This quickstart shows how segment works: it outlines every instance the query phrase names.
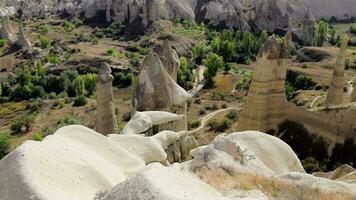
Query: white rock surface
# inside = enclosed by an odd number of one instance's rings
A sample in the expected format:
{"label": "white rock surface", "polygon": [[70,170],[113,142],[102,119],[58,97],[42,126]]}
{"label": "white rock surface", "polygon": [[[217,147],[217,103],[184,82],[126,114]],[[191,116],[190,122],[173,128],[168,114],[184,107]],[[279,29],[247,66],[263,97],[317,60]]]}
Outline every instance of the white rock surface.
{"label": "white rock surface", "polygon": [[[0,161],[0,195],[2,200],[27,200],[31,199],[52,200],[91,200],[100,191],[104,191],[112,189],[116,184],[125,180],[128,173],[133,173],[145,166],[146,162],[137,152],[145,152],[146,156],[150,158],[150,162],[162,160],[152,160],[152,158],[159,157],[164,151],[160,145],[166,146],[178,138],[174,133],[170,136],[171,132],[162,133],[153,138],[146,138],[142,136],[136,135],[136,148],[142,148],[132,152],[132,147],[128,148],[113,140],[82,126],[69,126],[59,129],[54,135],[46,137],[42,142],[27,141],[22,145]],[[128,141],[133,136],[128,134],[128,138],[121,136],[122,140]]]}
{"label": "white rock surface", "polygon": [[185,117],[182,115],[177,115],[173,113],[160,111],[147,111],[143,112],[137,112],[133,115],[131,119],[125,126],[122,130],[122,134],[140,134],[148,130],[154,126],[154,125],[158,125],[183,119]]}

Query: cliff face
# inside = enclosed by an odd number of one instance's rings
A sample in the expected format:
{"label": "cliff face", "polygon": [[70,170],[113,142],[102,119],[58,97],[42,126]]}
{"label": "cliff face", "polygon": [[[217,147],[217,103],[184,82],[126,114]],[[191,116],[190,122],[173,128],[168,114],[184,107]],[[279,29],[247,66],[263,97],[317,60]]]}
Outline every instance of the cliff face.
{"label": "cliff face", "polygon": [[233,0],[169,0],[72,0],[43,0],[39,1],[35,0],[14,0],[10,1],[0,0],[0,15],[8,14],[7,10],[17,10],[21,8],[26,15],[39,15],[48,12],[64,12],[70,15],[79,15],[84,17],[90,19],[99,15],[107,21],[117,21],[121,22],[126,21],[133,23],[142,25],[146,27],[156,20],[163,19],[187,19],[199,23],[203,22],[210,23],[219,26],[223,25],[229,27],[238,28],[241,30],[249,30],[252,28],[274,30],[278,28],[282,29],[293,25],[293,21],[300,21],[306,16],[306,5],[303,0],[299,1],[285,0],[251,0],[247,1]]}

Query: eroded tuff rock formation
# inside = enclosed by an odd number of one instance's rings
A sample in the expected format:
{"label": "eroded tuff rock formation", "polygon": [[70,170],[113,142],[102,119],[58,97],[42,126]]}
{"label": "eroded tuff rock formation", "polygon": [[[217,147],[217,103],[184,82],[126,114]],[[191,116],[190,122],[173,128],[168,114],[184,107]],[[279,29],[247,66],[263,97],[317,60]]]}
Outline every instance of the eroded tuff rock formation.
{"label": "eroded tuff rock formation", "polygon": [[74,0],[43,0],[39,1],[35,0],[12,0],[2,4],[5,11],[7,8],[22,9],[26,15],[39,15],[48,12],[63,12],[72,15],[83,16],[87,19],[98,17],[106,21],[130,22],[138,31],[142,27],[143,29],[159,19],[187,19],[199,23],[204,22],[213,24],[217,26],[224,26],[236,28],[244,31],[257,28],[261,30],[264,29],[271,31],[278,29],[284,29],[294,27],[295,22],[304,20],[308,5],[304,0],[263,0],[265,1],[257,0],[244,1],[236,0],[215,0],[207,1],[185,0],[94,0],[90,1]]}
{"label": "eroded tuff rock formation", "polygon": [[184,104],[190,96],[187,92],[176,83],[164,68],[163,64],[156,53],[151,52],[150,54],[146,56],[144,60],[142,69],[140,73],[138,86],[137,86],[133,102],[135,108],[139,111],[157,110],[161,110]]}
{"label": "eroded tuff rock formation", "polygon": [[[312,111],[288,102],[285,95],[286,61],[288,57],[289,42],[280,45],[272,36],[263,46],[257,58],[257,66],[254,79],[249,90],[245,105],[241,115],[238,127],[238,131],[251,130],[256,130],[266,132],[278,130],[278,125],[287,120],[297,122],[304,125],[307,130],[311,133],[316,134],[324,138],[332,145],[336,143],[343,143],[346,137],[356,139],[356,108],[356,102],[350,104],[333,106],[329,108],[319,108]],[[342,56],[338,60],[338,64],[343,65]],[[291,40],[287,38],[285,41]],[[341,56],[343,54],[341,49]]]}
{"label": "eroded tuff rock formation", "polygon": [[177,53],[170,45],[170,44],[169,40],[164,40],[162,45],[161,45],[157,51],[157,53],[163,65],[168,73],[172,78],[175,82],[177,79],[177,72],[180,66],[180,63],[179,58]]}
{"label": "eroded tuff rock formation", "polygon": [[306,174],[297,156],[287,144],[275,137],[259,132],[250,131],[217,136],[209,145],[200,147],[191,151],[192,160],[166,167],[160,164],[168,158],[164,148],[181,138],[181,133],[163,131],[152,137],[145,137],[134,133],[122,135],[115,134],[106,137],[87,128],[75,125],[61,128],[53,135],[47,137],[41,142],[30,141],[26,142],[0,161],[0,194],[3,200],[54,200],[71,199],[90,200],[94,199],[107,200],[120,200],[133,199],[137,200],[154,199],[162,200],[167,199],[184,200],[188,199],[227,200],[239,199],[246,200],[266,200],[271,199],[282,200],[287,199],[291,200],[340,199],[351,200],[356,197],[356,186],[354,176],[350,176],[355,170],[348,167],[326,174],[320,173],[315,176]]}
{"label": "eroded tuff rock formation", "polygon": [[97,106],[96,127],[96,131],[102,134],[106,135],[111,134],[118,133],[117,123],[116,119],[113,94],[112,83],[114,78],[111,73],[112,72],[110,67],[107,63],[103,63],[99,71],[97,79]]}
{"label": "eroded tuff rock formation", "polygon": [[345,68],[346,52],[349,39],[347,35],[345,35],[341,45],[339,53],[337,57],[336,63],[334,67],[333,77],[332,78],[329,88],[326,100],[326,106],[329,107],[335,105],[340,105],[344,103],[344,98],[343,100],[344,92],[344,87],[345,83],[344,74]]}
{"label": "eroded tuff rock formation", "polygon": [[30,42],[25,35],[23,28],[23,24],[21,21],[20,23],[18,37],[17,41],[15,42],[15,46],[16,45],[21,48],[31,48],[32,46]]}

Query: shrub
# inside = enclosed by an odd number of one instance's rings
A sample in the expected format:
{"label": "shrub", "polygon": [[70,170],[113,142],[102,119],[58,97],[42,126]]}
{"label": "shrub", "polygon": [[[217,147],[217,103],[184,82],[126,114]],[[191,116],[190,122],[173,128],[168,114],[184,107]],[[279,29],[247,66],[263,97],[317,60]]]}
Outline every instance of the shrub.
{"label": "shrub", "polygon": [[226,115],[226,119],[227,118],[231,120],[234,121],[238,119],[238,113],[236,111],[232,111],[230,112]]}
{"label": "shrub", "polygon": [[8,42],[4,39],[0,39],[0,47],[4,47],[7,43]]}
{"label": "shrub", "polygon": [[84,80],[85,89],[87,93],[86,95],[89,96],[93,95],[95,92],[96,85],[96,81],[97,75],[95,74],[87,74],[83,76]]}
{"label": "shrub", "polygon": [[208,125],[210,126],[210,130],[214,131],[215,132],[222,132],[230,128],[232,124],[231,120],[227,119],[222,120],[224,121],[218,122],[214,121],[209,123]]}
{"label": "shrub", "polygon": [[39,36],[40,47],[43,49],[46,49],[50,47],[51,46],[51,42],[50,39],[44,36]]}
{"label": "shrub", "polygon": [[199,121],[195,121],[190,123],[189,124],[189,129],[193,129],[199,127],[200,123]]}
{"label": "shrub", "polygon": [[36,27],[37,31],[43,34],[47,34],[49,32],[50,28],[50,26],[46,24],[41,24],[43,25],[40,25]]}
{"label": "shrub", "polygon": [[314,88],[316,84],[313,80],[312,77],[305,75],[299,75],[296,79],[295,83],[294,85],[297,90],[307,90],[312,89]]}
{"label": "shrub", "polygon": [[209,51],[208,47],[205,42],[199,42],[199,43],[195,45],[192,49],[193,56],[196,64],[200,65],[201,63],[202,65],[203,58],[204,60]]}
{"label": "shrub", "polygon": [[20,86],[16,87],[12,93],[11,94],[11,99],[15,101],[17,101],[26,100],[31,98],[31,94],[32,92],[30,88],[26,85],[27,86]]}
{"label": "shrub", "polygon": [[83,95],[79,95],[81,96],[76,97],[74,100],[73,106],[76,107],[78,107],[86,105],[88,103],[86,97]]}
{"label": "shrub", "polygon": [[200,109],[202,110],[199,110],[199,115],[203,115],[207,113],[206,112],[204,109]]}
{"label": "shrub", "polygon": [[318,172],[322,172],[326,170],[326,166],[324,165],[320,165],[318,161],[315,158],[311,157],[307,157],[306,159],[302,160],[302,164],[306,172],[312,174],[310,173]]}
{"label": "shrub", "polygon": [[64,31],[65,30],[67,32],[72,30],[76,28],[76,26],[72,23],[66,20],[63,22]]}
{"label": "shrub", "polygon": [[10,149],[10,137],[9,135],[4,133],[0,133],[0,160],[4,157],[6,156]]}
{"label": "shrub", "polygon": [[11,125],[10,129],[11,129],[13,135],[23,134],[27,132],[29,130],[30,126],[31,122],[32,124],[33,118],[31,117],[26,117],[28,116],[24,117],[23,117],[20,119],[15,120]]}
{"label": "shrub", "polygon": [[38,132],[36,133],[32,136],[32,140],[37,141],[42,141],[43,139],[43,133],[42,132]]}
{"label": "shrub", "polygon": [[131,86],[131,85],[134,81],[134,76],[130,73],[127,75],[122,74],[124,73],[119,72],[118,73],[114,73],[114,78],[113,85],[118,87],[121,88],[125,88]]}
{"label": "shrub", "polygon": [[59,56],[52,54],[48,54],[45,56],[45,60],[50,63],[56,65],[60,64],[60,60]]}
{"label": "shrub", "polygon": [[97,45],[99,42],[99,38],[98,37],[94,37],[92,40],[92,44],[95,45]]}

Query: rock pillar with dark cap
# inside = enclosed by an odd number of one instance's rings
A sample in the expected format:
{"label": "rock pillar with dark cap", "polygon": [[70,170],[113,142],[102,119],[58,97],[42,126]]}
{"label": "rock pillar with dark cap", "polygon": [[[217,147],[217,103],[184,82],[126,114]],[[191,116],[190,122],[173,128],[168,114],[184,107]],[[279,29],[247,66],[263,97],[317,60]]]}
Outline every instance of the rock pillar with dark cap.
{"label": "rock pillar with dark cap", "polygon": [[97,78],[97,108],[96,127],[96,131],[104,135],[113,134],[118,133],[117,123],[115,113],[113,94],[112,85],[113,79],[114,79],[111,73],[111,69],[107,63],[104,63],[100,69],[99,74]]}
{"label": "rock pillar with dark cap", "polygon": [[22,48],[31,48],[31,46],[32,46],[30,42],[25,36],[23,28],[23,24],[24,23],[20,22],[19,31],[18,38],[15,44],[19,47]]}
{"label": "rock pillar with dark cap", "polygon": [[326,107],[343,104],[344,82],[345,84],[344,76],[345,66],[345,62],[347,46],[349,38],[345,35],[342,42],[339,53],[337,57],[336,63],[334,69],[333,76],[330,84],[326,101]]}

